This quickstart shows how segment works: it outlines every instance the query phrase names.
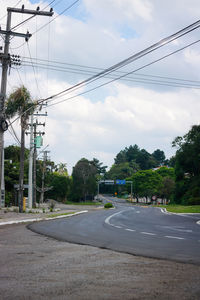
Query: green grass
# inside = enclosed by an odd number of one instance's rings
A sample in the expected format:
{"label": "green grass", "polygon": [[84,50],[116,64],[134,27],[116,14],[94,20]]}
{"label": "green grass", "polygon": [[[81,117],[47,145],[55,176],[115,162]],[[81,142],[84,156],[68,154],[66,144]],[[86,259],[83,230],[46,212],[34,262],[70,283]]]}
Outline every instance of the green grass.
{"label": "green grass", "polygon": [[64,213],[54,214],[48,215],[47,218],[53,218],[59,216],[63,216],[73,214],[76,212],[67,212],[69,213]]}
{"label": "green grass", "polygon": [[200,213],[200,205],[187,206],[181,205],[174,205],[170,204],[172,205],[156,205],[156,207],[161,207],[166,208],[168,212],[181,213]]}
{"label": "green grass", "polygon": [[85,202],[76,202],[68,201],[64,203],[67,205],[92,205],[97,206],[98,205],[102,205],[102,203],[100,202],[91,202],[93,201]]}

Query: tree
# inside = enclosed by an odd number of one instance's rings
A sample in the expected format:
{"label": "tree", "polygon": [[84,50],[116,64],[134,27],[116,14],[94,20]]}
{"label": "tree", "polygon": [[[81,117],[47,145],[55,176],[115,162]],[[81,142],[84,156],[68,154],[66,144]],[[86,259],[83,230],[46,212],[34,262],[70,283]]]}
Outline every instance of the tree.
{"label": "tree", "polygon": [[170,177],[163,177],[162,184],[160,191],[160,195],[161,197],[167,199],[167,201],[168,199],[169,201],[172,196],[175,188],[175,183],[174,179],[173,179]]}
{"label": "tree", "polygon": [[48,174],[48,178],[47,178],[49,186],[53,186],[54,187],[50,190],[46,192],[46,197],[52,199],[59,201],[65,202],[67,199],[67,195],[69,194],[70,188],[70,183],[71,185],[70,179],[68,176],[57,173],[59,172],[56,172]]}
{"label": "tree", "polygon": [[65,163],[59,163],[57,166],[57,172],[61,175],[66,175],[67,176],[68,175],[67,168],[67,164]]}
{"label": "tree", "polygon": [[73,201],[79,201],[84,200],[85,202],[87,197],[92,197],[95,195],[97,188],[96,178],[97,172],[97,168],[88,160],[84,158],[80,159],[82,160],[79,160],[73,169],[72,176],[72,186],[71,197]]}
{"label": "tree", "polygon": [[[154,156],[149,153],[144,149],[140,149],[135,143],[135,145],[131,145],[123,150],[122,150],[117,154],[115,159],[114,160],[116,165],[127,162],[134,162],[138,164],[140,169],[144,170],[149,169],[150,169],[157,166],[158,162]],[[164,154],[164,152],[163,151],[159,150],[159,151],[163,152],[162,154]]]}
{"label": "tree", "polygon": [[24,163],[25,141],[25,131],[27,127],[28,124],[27,124],[29,116],[33,113],[35,106],[35,105],[31,99],[30,93],[28,91],[23,85],[22,87],[18,88],[12,93],[10,95],[6,102],[6,107],[5,112],[8,119],[13,118],[17,113],[20,117],[21,127],[21,141],[20,162],[19,184],[19,212],[23,212],[23,191],[24,169]]}
{"label": "tree", "polygon": [[149,197],[150,198],[154,195],[158,195],[162,186],[162,179],[161,175],[154,171],[150,170],[143,170],[136,173],[130,178],[133,182],[133,192],[138,200],[139,197],[145,197],[147,202],[147,198]]}
{"label": "tree", "polygon": [[97,171],[97,172],[100,176],[104,176],[105,175],[107,166],[101,166],[104,164],[98,160],[99,159],[93,158],[93,159],[90,163],[96,167]]}
{"label": "tree", "polygon": [[139,165],[137,163],[133,162],[129,163],[130,162],[123,162],[125,163],[116,164],[112,165],[112,166],[108,173],[107,174],[107,178],[110,179],[116,180],[117,179],[127,179],[125,178],[129,177],[138,170],[139,170]]}
{"label": "tree", "polygon": [[173,147],[177,147],[175,158],[175,173],[176,177],[175,200],[177,202],[182,202],[186,204],[200,204],[200,184],[199,186],[200,180],[200,125],[194,125],[189,132],[182,137],[176,137],[172,144]]}
{"label": "tree", "polygon": [[165,152],[159,149],[155,150],[152,154],[152,155],[158,163],[160,165],[164,164],[166,158],[164,153]]}

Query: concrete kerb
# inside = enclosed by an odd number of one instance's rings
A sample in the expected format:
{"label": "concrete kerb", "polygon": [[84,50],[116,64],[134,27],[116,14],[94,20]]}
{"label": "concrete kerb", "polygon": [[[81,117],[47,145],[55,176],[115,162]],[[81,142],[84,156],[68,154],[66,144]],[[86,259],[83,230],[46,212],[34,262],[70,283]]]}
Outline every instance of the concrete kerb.
{"label": "concrete kerb", "polygon": [[27,219],[17,220],[13,220],[0,222],[0,226],[3,225],[8,225],[24,223],[34,222],[41,221],[57,219],[62,218],[70,217],[84,213],[86,213],[89,211],[87,210],[83,210],[85,211],[81,211],[73,213],[72,213],[65,215],[64,214],[62,215],[57,216],[53,217],[44,217]]}

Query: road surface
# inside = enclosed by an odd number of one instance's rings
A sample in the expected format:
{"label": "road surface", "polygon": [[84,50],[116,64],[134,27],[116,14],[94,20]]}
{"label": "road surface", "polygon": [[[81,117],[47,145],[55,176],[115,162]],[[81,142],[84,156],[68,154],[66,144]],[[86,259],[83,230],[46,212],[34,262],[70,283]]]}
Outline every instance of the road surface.
{"label": "road surface", "polygon": [[118,200],[115,198],[107,198],[109,201],[114,202],[116,208],[108,210],[100,210],[69,218],[30,224],[29,228],[34,231],[60,240],[78,244],[83,244],[127,253],[137,255],[156,258],[167,259],[183,262],[198,264],[200,265],[200,227],[197,223],[199,216],[195,216],[168,214],[162,212],[161,209],[151,207],[131,205],[122,200]]}

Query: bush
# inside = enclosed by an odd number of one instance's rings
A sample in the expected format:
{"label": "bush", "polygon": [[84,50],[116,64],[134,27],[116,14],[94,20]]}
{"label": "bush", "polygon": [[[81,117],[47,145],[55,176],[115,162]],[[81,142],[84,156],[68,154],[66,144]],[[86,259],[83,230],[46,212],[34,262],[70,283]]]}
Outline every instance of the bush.
{"label": "bush", "polygon": [[109,202],[105,204],[104,207],[105,208],[112,208],[113,206],[113,204]]}
{"label": "bush", "polygon": [[190,197],[188,200],[187,205],[200,205],[200,197]]}

